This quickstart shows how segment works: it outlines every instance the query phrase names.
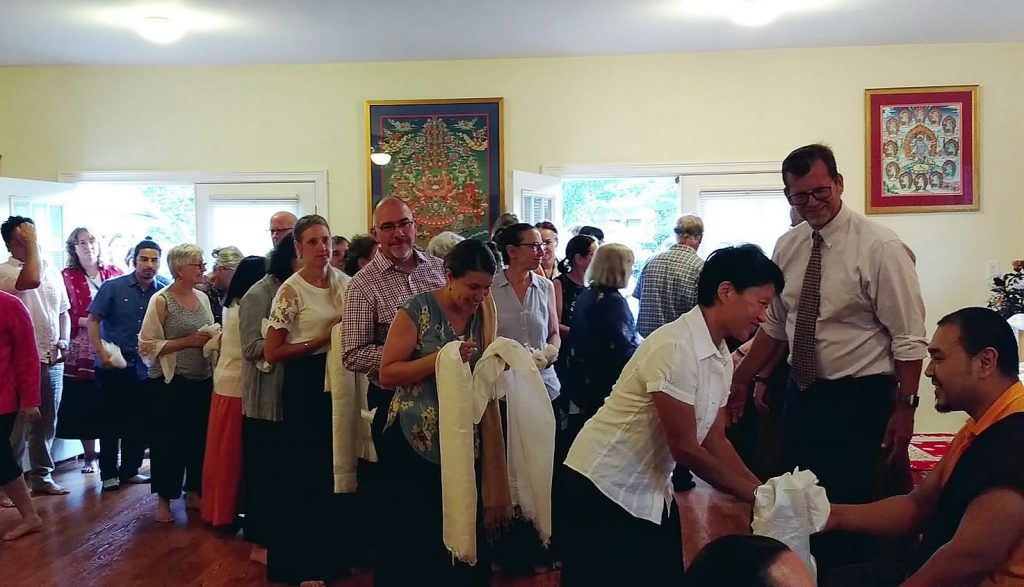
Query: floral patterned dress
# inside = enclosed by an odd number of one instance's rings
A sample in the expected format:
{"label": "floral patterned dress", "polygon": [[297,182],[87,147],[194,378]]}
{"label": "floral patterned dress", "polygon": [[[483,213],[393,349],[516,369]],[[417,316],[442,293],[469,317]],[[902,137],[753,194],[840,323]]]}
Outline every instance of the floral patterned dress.
{"label": "floral patterned dress", "polygon": [[[397,420],[410,447],[426,460],[440,465],[438,425],[439,421],[436,379],[432,376],[410,386],[397,388],[389,408],[388,419],[385,429],[389,428]],[[482,313],[478,311],[469,321],[464,338],[457,336],[431,291],[412,297],[401,309],[417,325],[417,341],[414,351],[408,360],[415,360],[431,354],[453,341],[466,340],[481,342]],[[475,365],[475,357],[470,362]]]}

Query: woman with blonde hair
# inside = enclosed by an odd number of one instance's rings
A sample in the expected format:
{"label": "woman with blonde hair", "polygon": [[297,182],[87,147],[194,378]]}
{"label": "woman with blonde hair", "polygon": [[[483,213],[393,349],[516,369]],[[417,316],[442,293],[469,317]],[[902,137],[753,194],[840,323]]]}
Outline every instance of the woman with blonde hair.
{"label": "woman with blonde hair", "polygon": [[212,389],[212,370],[210,361],[204,354],[203,348],[215,333],[214,320],[208,297],[195,288],[205,280],[202,249],[193,244],[181,244],[167,252],[167,262],[173,281],[150,299],[139,336],[139,352],[149,369],[150,384],[154,387],[155,418],[151,443],[152,492],[159,494],[155,515],[157,522],[173,522],[169,502],[180,497],[183,485],[186,493],[185,508],[199,510],[201,503],[203,461]]}
{"label": "woman with blonde hair", "polygon": [[70,302],[71,338],[64,370],[64,388],[58,412],[56,436],[63,439],[81,439],[84,451],[84,461],[81,473],[95,473],[95,464],[97,456],[95,439],[102,435],[100,416],[100,400],[96,388],[94,365],[95,350],[88,329],[89,316],[88,307],[101,284],[111,278],[122,275],[122,271],[117,266],[104,264],[99,243],[86,227],[76,227],[69,235],[66,242],[67,266],[61,272]]}

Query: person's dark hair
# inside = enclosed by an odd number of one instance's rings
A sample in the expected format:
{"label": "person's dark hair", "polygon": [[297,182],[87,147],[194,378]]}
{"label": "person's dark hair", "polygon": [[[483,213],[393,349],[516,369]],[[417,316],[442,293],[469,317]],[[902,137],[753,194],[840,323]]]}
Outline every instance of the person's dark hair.
{"label": "person's dark hair", "polygon": [[492,275],[496,273],[498,264],[490,248],[484,243],[475,239],[466,239],[455,245],[444,259],[444,267],[451,272],[453,278],[460,278],[473,271],[484,272]]}
{"label": "person's dark hair", "polygon": [[31,218],[16,215],[10,217],[0,225],[0,234],[5,244],[9,244],[15,229],[20,225],[24,223],[35,224]]}
{"label": "person's dark hair", "polygon": [[980,307],[967,307],[947,315],[938,321],[938,326],[954,325],[959,328],[959,342],[969,356],[973,356],[987,348],[993,348],[997,354],[997,366],[1000,373],[1005,376],[1016,378],[1018,374],[1018,344],[1012,329],[1005,319],[992,309]]}
{"label": "person's dark hair", "polygon": [[799,178],[808,174],[816,161],[822,161],[825,165],[831,179],[836,180],[839,175],[834,154],[830,147],[822,144],[811,144],[799,148],[791,152],[784,160],[782,166],[783,181],[788,191],[788,182],[787,177]]}
{"label": "person's dark hair", "polygon": [[152,240],[152,237],[147,235],[144,239],[139,242],[131,251],[131,257],[132,265],[135,265],[138,256],[138,252],[143,249],[152,249],[157,251],[162,257],[162,250],[159,244]]}
{"label": "person's dark hair", "polygon": [[343,236],[337,235],[332,237],[332,246],[336,246],[340,245],[344,243],[349,243],[349,240]]}
{"label": "person's dark hair", "polygon": [[292,261],[297,258],[297,254],[294,244],[294,239],[293,235],[289,233],[282,238],[271,254],[269,264],[266,273],[273,276],[283,282],[295,272],[292,266]]}
{"label": "person's dark hair", "polygon": [[311,214],[302,217],[297,220],[292,232],[294,242],[301,242],[302,234],[309,228],[313,226],[324,226],[330,233],[330,228],[326,219],[319,215],[315,214]]}
{"label": "person's dark hair", "polygon": [[781,294],[784,287],[784,278],[781,269],[756,245],[750,243],[721,248],[713,252],[707,259],[698,279],[697,294],[698,304],[704,307],[714,306],[719,285],[724,282],[730,282],[738,292],[742,292],[748,288],[770,284],[774,286],[776,294]]}
{"label": "person's dark hair", "polygon": [[597,241],[602,242],[605,240],[605,235],[602,229],[592,226],[584,225],[577,231],[577,235],[588,235],[594,237]]}
{"label": "person's dark hair", "polygon": [[377,244],[376,240],[370,235],[356,235],[352,239],[343,264],[343,268],[345,273],[350,276],[354,276],[359,269],[359,260],[368,258],[372,255]]}
{"label": "person's dark hair", "polygon": [[543,220],[538,222],[533,226],[539,230],[544,229],[551,230],[557,235],[559,232],[556,226],[551,222],[547,220]]}
{"label": "person's dark hair", "polygon": [[498,230],[495,234],[493,239],[499,250],[505,263],[508,264],[510,259],[508,254],[507,247],[511,245],[517,245],[521,243],[521,234],[528,230],[537,230],[534,226],[527,223],[517,223]]}
{"label": "person's dark hair", "polygon": [[770,574],[770,568],[781,555],[790,549],[779,540],[765,536],[733,534],[720,537],[706,544],[695,556],[686,572],[686,584],[691,587],[739,586],[750,587],[778,587]]}
{"label": "person's dark hair", "polygon": [[494,222],[491,229],[491,238],[494,239],[500,230],[512,225],[519,223],[518,217],[513,213],[503,213]]}
{"label": "person's dark hair", "polygon": [[577,235],[570,239],[566,245],[565,254],[565,258],[558,262],[558,268],[561,273],[567,273],[571,270],[576,255],[586,256],[589,251],[591,245],[597,241],[592,235]]}
{"label": "person's dark hair", "polygon": [[230,307],[235,300],[240,300],[250,288],[266,274],[267,264],[267,258],[260,256],[247,256],[239,263],[231,280],[223,304],[224,307]]}

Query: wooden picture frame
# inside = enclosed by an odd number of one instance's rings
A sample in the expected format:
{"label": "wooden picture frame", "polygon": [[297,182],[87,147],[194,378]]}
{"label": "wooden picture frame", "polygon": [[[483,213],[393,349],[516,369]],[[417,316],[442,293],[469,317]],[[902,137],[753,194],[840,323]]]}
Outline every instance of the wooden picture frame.
{"label": "wooden picture frame", "polygon": [[869,89],[865,91],[866,176],[865,210],[867,214],[976,211],[980,210],[979,165],[978,85],[961,86],[916,87]]}
{"label": "wooden picture frame", "polygon": [[[398,196],[410,204],[417,223],[417,244],[424,246],[436,234],[448,230],[469,238],[488,240],[491,226],[501,212],[504,203],[503,98],[466,98],[458,99],[366,101],[369,225],[372,225],[372,208],[385,196]],[[387,165],[375,165],[368,159],[372,151],[387,152],[392,157]]]}

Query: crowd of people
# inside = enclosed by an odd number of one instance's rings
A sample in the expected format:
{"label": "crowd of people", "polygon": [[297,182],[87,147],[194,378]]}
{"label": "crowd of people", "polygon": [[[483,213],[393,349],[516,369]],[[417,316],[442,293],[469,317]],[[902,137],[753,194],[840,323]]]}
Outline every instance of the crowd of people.
{"label": "crowd of people", "polygon": [[[825,530],[811,538],[821,585],[996,584],[1024,580],[1024,468],[1017,455],[1024,436],[1024,388],[1017,379],[1017,343],[1008,325],[988,309],[966,308],[943,318],[929,344],[913,252],[891,231],[842,205],[843,178],[828,147],[808,144],[786,156],[781,172],[795,221],[770,258],[755,245],[729,246],[698,257],[704,226],[699,216],[683,215],[675,225],[676,244],[648,260],[636,280],[637,319],[622,293],[633,277],[635,253],[591,226],[575,231],[558,260],[559,227],[500,216],[487,243],[445,231],[419,249],[414,211],[400,198],[383,198],[374,209],[369,235],[334,237],[324,217],[277,212],[270,220],[271,253],[245,257],[235,246],[214,249],[211,272],[198,245],[180,243],[167,251],[148,237],[134,246],[130,274],[105,264],[93,234],[79,226],[67,238],[67,267],[60,273],[40,254],[32,219],[14,216],[2,224],[2,237],[12,255],[0,272],[0,435],[10,435],[11,449],[0,449],[1,506],[18,508],[22,521],[2,536],[13,540],[43,527],[30,496],[67,494],[53,478],[53,438],[81,440],[84,475],[97,471],[104,492],[129,484],[151,484],[156,522],[174,522],[179,498],[213,527],[239,528],[271,581],[317,585],[372,567],[376,585],[487,585],[493,566],[515,574],[560,564],[564,585],[813,585],[810,569],[783,544],[770,538],[730,536],[711,542],[684,571],[680,513],[673,496],[694,486],[691,472],[725,494],[751,504],[765,478],[730,438],[730,425],[768,409],[781,413],[780,471],[797,467],[813,470],[834,505]],[[903,483],[923,361],[927,356],[939,411],[963,410],[971,417],[936,470],[916,490]],[[875,536],[920,536],[911,556],[881,558]],[[140,473],[147,447],[152,477]],[[164,263],[172,279],[157,275]]]}

